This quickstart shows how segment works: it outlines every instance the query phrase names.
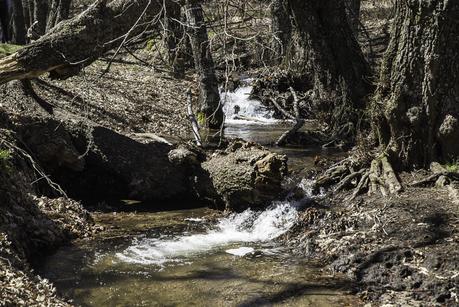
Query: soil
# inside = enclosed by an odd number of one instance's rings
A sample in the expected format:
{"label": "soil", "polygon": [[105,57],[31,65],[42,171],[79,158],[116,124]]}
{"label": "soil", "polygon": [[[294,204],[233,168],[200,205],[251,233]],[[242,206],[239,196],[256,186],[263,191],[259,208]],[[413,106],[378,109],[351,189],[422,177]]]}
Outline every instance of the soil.
{"label": "soil", "polygon": [[[349,202],[350,192],[342,192],[337,195],[319,199],[302,213],[302,222],[285,238],[301,255],[322,261],[334,272],[344,273],[359,286],[356,290],[362,298],[373,303],[382,305],[388,303],[406,306],[457,306],[459,300],[457,295],[459,280],[459,204],[455,195],[457,191],[454,187],[444,188],[435,188],[431,187],[415,188],[406,187],[405,191],[397,195],[387,197],[363,195]],[[401,175],[406,186],[415,179],[423,177],[423,172]]]}

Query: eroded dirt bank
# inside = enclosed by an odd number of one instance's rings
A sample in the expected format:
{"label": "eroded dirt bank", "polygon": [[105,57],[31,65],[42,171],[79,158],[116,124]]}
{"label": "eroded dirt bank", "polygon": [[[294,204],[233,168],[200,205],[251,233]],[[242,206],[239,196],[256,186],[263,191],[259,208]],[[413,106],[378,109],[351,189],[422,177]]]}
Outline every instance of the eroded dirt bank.
{"label": "eroded dirt bank", "polygon": [[48,282],[33,274],[31,264],[38,262],[44,256],[56,248],[69,242],[73,239],[90,235],[97,230],[88,212],[77,202],[64,197],[51,198],[44,196],[38,197],[41,184],[33,185],[29,184],[37,180],[36,174],[26,156],[20,153],[12,132],[1,129],[2,137],[1,148],[2,156],[0,163],[0,305],[5,306],[19,305],[24,306],[40,305],[53,306],[65,306],[69,304],[57,298],[55,288]]}

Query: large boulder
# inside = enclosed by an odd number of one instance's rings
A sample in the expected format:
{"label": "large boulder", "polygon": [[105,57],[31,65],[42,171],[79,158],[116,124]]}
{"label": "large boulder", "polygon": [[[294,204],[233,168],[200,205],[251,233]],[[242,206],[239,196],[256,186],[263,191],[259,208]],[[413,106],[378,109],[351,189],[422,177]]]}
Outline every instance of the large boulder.
{"label": "large boulder", "polygon": [[266,206],[282,192],[281,182],[287,173],[287,158],[283,155],[276,154],[269,151],[261,146],[254,143],[246,142],[239,140],[235,140],[224,150],[213,153],[206,162],[202,163],[202,167],[209,173],[212,184],[218,195],[222,198],[226,210],[233,211],[241,211],[249,207],[262,207]]}

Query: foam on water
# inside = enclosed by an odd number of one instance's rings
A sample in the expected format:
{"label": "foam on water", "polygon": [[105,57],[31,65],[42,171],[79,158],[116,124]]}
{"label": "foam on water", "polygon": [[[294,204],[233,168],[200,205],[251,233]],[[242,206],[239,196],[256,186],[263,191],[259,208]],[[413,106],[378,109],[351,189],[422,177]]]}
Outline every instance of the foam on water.
{"label": "foam on water", "polygon": [[255,250],[254,248],[250,247],[238,247],[240,248],[233,249],[229,249],[225,251],[226,253],[241,257],[246,255],[249,254],[253,253]]}
{"label": "foam on water", "polygon": [[[237,88],[234,92],[222,92],[221,97],[223,104],[223,110],[226,117],[225,122],[229,124],[271,124],[279,121],[273,118],[273,112],[268,110],[257,100],[249,99],[249,96],[252,90],[252,86],[248,85]],[[236,115],[235,107],[238,106],[240,110]]]}
{"label": "foam on water", "polygon": [[280,202],[274,204],[269,208],[264,211],[260,212],[249,210],[220,219],[216,227],[207,231],[206,233],[180,236],[171,239],[151,238],[146,238],[140,239],[135,242],[123,252],[117,254],[118,259],[125,262],[148,265],[152,264],[161,265],[170,262],[177,262],[183,260],[192,255],[204,252],[233,243],[263,242],[273,240],[286,232],[296,223],[298,216],[298,212],[294,205],[287,202]]}

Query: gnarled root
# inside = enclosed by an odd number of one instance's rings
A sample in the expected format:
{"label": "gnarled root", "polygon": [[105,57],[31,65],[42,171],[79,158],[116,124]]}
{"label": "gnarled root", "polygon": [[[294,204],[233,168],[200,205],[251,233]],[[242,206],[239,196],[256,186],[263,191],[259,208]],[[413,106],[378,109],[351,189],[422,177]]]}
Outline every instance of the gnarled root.
{"label": "gnarled root", "polygon": [[328,169],[325,173],[316,180],[316,187],[322,187],[334,185],[333,194],[347,188],[353,188],[354,190],[350,198],[351,200],[368,190],[368,194],[372,194],[380,191],[383,196],[400,193],[403,188],[386,155],[373,159],[369,167],[361,166],[358,162],[353,161],[349,158],[344,160]]}
{"label": "gnarled root", "polygon": [[373,160],[371,164],[369,177],[370,181],[369,194],[375,193],[379,189],[382,195],[386,196],[389,194],[396,194],[404,189],[403,188],[390,163],[388,160],[387,156],[384,155],[380,157]]}
{"label": "gnarled root", "polygon": [[433,174],[421,180],[411,183],[410,186],[415,187],[430,185],[434,184],[438,187],[442,187],[446,186],[455,181],[459,181],[459,173],[457,172],[448,171],[445,167],[434,161],[430,166],[430,170],[434,173]]}

